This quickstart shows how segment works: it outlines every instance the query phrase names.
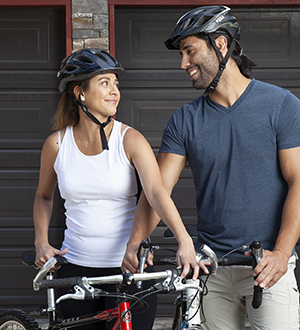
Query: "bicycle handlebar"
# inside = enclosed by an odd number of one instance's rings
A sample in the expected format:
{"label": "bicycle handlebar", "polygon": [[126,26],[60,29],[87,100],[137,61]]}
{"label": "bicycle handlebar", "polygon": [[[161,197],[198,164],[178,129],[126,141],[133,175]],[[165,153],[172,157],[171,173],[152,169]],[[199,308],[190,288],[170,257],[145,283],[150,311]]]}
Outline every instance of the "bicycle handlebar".
{"label": "bicycle handlebar", "polygon": [[[155,279],[164,279],[163,285],[165,290],[175,289],[176,291],[180,291],[184,289],[184,284],[182,284],[180,276],[182,272],[182,269],[175,269],[159,272],[135,274],[128,272],[118,275],[91,278],[81,277],[75,277],[47,280],[43,280],[47,273],[56,265],[63,264],[65,260],[62,256],[54,256],[47,261],[34,278],[33,283],[33,288],[36,292],[41,289],[56,288],[69,288],[78,286],[79,287],[90,294],[88,285],[97,284],[115,284],[124,283],[129,285],[133,282],[136,282]],[[208,246],[204,245],[200,248],[210,259],[212,264],[211,273],[215,273],[219,265],[232,265],[232,259],[236,259],[234,258],[218,260],[214,252],[208,247]],[[255,267],[262,257],[262,244],[258,241],[253,241],[251,245],[249,246],[252,251],[253,258],[252,267],[255,268]],[[253,299],[252,304],[253,308],[257,308],[261,305],[262,299],[262,289],[258,286],[254,286],[253,293]],[[191,269],[186,278],[191,278],[192,274],[192,270]],[[245,265],[249,265],[249,258],[245,258]],[[241,258],[236,258],[239,260],[237,264],[241,264],[240,262]],[[145,257],[145,252],[143,256]]]}
{"label": "bicycle handlebar", "polygon": [[90,285],[113,284],[117,284],[124,283],[129,285],[133,282],[150,280],[155,279],[155,280],[164,279],[169,279],[170,286],[181,274],[183,269],[173,269],[159,272],[136,274],[130,272],[126,272],[122,274],[89,278],[85,277],[74,277],[57,279],[47,280],[40,280],[39,282],[35,281],[34,286],[34,290],[37,291],[41,289],[56,288],[69,288],[73,287],[77,285]]}

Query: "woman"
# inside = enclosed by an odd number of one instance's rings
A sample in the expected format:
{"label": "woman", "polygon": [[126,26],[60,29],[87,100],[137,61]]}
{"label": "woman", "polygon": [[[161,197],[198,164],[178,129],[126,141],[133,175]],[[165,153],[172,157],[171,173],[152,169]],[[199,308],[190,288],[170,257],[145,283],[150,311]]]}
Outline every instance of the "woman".
{"label": "woman", "polygon": [[[97,276],[120,273],[121,262],[130,233],[136,203],[137,185],[135,170],[137,170],[145,194],[150,203],[182,244],[181,260],[195,264],[195,254],[192,241],[185,230],[177,210],[163,185],[158,166],[151,148],[145,138],[137,131],[111,118],[116,112],[120,97],[118,86],[118,77],[125,71],[114,58],[104,51],[96,49],[82,49],[63,59],[58,75],[60,91],[64,93],[59,103],[54,119],[54,127],[56,131],[47,138],[42,150],[39,184],[36,193],[34,204],[35,241],[36,253],[36,264],[39,268],[54,255],[64,255],[69,263],[58,271],[58,276]],[[52,209],[54,189],[57,183],[62,197],[65,201],[66,217],[66,228],[61,250],[55,248],[48,242],[48,232]],[[100,310],[105,306],[102,300],[80,302],[68,300],[60,304],[63,316],[68,317]],[[134,329],[147,328],[151,329],[155,308],[148,322],[142,314],[142,325],[134,325]],[[106,329],[102,322],[95,325],[95,329]],[[138,319],[133,317],[134,323]]]}

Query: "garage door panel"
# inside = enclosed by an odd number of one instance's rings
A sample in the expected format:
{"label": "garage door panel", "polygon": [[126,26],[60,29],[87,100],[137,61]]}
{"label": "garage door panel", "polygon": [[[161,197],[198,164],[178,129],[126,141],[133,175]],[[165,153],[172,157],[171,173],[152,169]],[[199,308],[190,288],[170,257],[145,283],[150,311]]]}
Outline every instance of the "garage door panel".
{"label": "garage door panel", "polygon": [[241,26],[241,43],[246,54],[261,68],[283,68],[298,67],[298,62],[297,53],[300,49],[298,40],[300,23],[299,17],[300,13],[299,8],[295,8],[291,10],[281,9],[259,9],[237,10],[233,11]]}
{"label": "garage door panel", "polygon": [[43,140],[50,134],[51,124],[51,119],[55,111],[60,95],[56,92],[49,92],[45,93],[37,92],[22,92],[20,93],[10,93],[0,94],[0,113],[1,117],[0,128],[0,149],[1,147],[1,141],[10,140],[11,144],[13,139],[20,139],[24,141],[34,139],[34,140],[39,139]]}
{"label": "garage door panel", "polygon": [[[156,68],[165,68],[178,67],[180,60],[177,53],[175,54],[167,54],[164,44],[165,37],[170,34],[174,23],[183,12],[179,10],[169,11],[164,9],[156,10],[155,9],[147,11],[135,9],[123,9],[121,10],[116,10],[116,47],[122,44],[123,52],[120,52],[117,57],[125,68],[147,68],[151,69]],[[123,42],[125,39],[127,42]]]}
{"label": "garage door panel", "polygon": [[[44,20],[27,21],[25,20],[11,20],[7,21],[2,19],[0,22],[0,41],[3,46],[0,63],[7,62],[16,64],[17,63],[21,64],[25,62],[31,62],[33,68],[36,62],[41,62],[45,63],[49,62],[49,57],[48,59],[49,51],[47,41],[47,36],[49,35],[48,26],[48,22]],[[10,40],[22,40],[22,43],[17,42],[12,44]],[[23,58],[25,54],[27,58]]]}
{"label": "garage door panel", "polygon": [[51,89],[59,95],[58,88],[58,81],[56,77],[58,67],[54,70],[38,70],[23,71],[21,70],[0,70],[0,89],[7,89],[8,85],[10,87],[8,88],[16,90],[23,89],[25,85],[27,91],[32,92],[31,89],[35,90],[42,89],[47,90]]}
{"label": "garage door panel", "polygon": [[56,49],[50,46],[58,40],[61,40],[61,35],[64,39],[65,29],[64,20],[60,19],[64,13],[63,9],[57,8],[49,10],[45,9],[33,10],[29,8],[1,8],[0,15],[0,40],[1,46],[0,55],[0,68],[5,69],[51,69],[57,69],[57,63],[66,55],[62,48]]}

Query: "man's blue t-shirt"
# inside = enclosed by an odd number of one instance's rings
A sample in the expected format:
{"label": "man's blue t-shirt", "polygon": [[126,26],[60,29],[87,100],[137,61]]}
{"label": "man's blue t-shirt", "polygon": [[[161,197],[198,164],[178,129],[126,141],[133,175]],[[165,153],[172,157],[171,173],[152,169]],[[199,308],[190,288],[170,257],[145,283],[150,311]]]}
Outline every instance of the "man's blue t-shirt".
{"label": "man's blue t-shirt", "polygon": [[[196,193],[198,239],[196,243],[196,251],[204,243],[213,248],[219,257],[228,252],[243,245],[248,245],[254,240],[261,240],[264,249],[273,249],[280,227],[282,210],[287,192],[287,184],[282,175],[278,157],[278,150],[292,148],[300,146],[300,101],[291,93],[284,89],[258,81],[252,80],[240,98],[229,109],[213,101],[208,97],[200,97],[192,102],[188,103],[174,113],[166,126],[163,136],[160,152],[165,153],[173,153],[187,157],[192,171]],[[244,252],[237,252],[234,256]]]}

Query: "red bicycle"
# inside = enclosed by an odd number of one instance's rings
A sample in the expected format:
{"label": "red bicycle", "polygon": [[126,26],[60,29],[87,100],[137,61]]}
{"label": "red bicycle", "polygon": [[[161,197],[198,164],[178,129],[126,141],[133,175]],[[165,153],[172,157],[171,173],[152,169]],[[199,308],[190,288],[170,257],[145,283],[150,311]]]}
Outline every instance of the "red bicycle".
{"label": "red bicycle", "polygon": [[[41,289],[47,289],[47,297],[48,305],[47,309],[48,319],[48,326],[47,330],[52,330],[65,329],[101,321],[110,321],[114,320],[113,330],[132,330],[132,321],[131,310],[139,304],[144,303],[143,298],[148,295],[162,292],[167,293],[172,290],[181,291],[192,288],[201,293],[203,289],[192,283],[185,283],[180,276],[182,271],[181,269],[171,269],[159,272],[134,274],[129,271],[119,275],[104,276],[91,278],[83,277],[75,277],[55,279],[51,270],[55,266],[62,266],[67,263],[66,259],[60,256],[54,256],[45,263],[43,267],[39,270],[33,281],[33,288],[36,292]],[[115,308],[107,310],[100,311],[93,315],[84,315],[69,319],[59,319],[57,313],[57,306],[62,300],[71,299],[81,300],[90,299],[96,299],[104,296],[106,297],[111,296],[118,298]],[[25,311],[15,309],[6,311],[0,315],[0,330],[40,330],[38,322]],[[108,293],[92,285],[117,284],[121,287],[125,287],[135,282],[140,283],[149,280],[158,280],[157,283],[146,290],[142,290],[132,295],[125,293],[119,292]],[[33,267],[35,258],[34,251],[28,251],[22,255],[22,262]],[[55,300],[54,288],[74,288],[74,292],[66,294]]]}

